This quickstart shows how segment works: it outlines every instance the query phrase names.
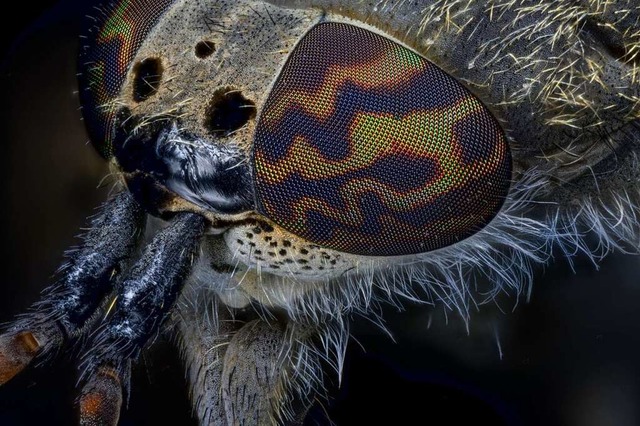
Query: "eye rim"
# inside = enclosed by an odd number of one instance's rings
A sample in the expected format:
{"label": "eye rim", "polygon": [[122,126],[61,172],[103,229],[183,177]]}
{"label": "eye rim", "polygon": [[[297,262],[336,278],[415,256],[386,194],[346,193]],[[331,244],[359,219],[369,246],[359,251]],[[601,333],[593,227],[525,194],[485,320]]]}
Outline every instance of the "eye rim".
{"label": "eye rim", "polygon": [[132,66],[132,62],[143,42],[169,8],[175,4],[175,0],[117,0],[106,2],[98,9],[95,17],[88,16],[85,22],[85,44],[80,46],[77,62],[79,94],[82,114],[90,142],[101,156],[108,160],[113,156],[112,146],[116,133],[117,100],[120,95]]}
{"label": "eye rim", "polygon": [[[497,114],[467,87],[438,65],[429,60],[422,54],[410,46],[397,40],[392,36],[374,27],[339,16],[330,18],[325,17],[317,22],[300,38],[285,62],[275,80],[258,116],[254,138],[254,142],[251,148],[251,159],[254,172],[254,182],[256,202],[256,212],[261,216],[271,221],[289,233],[323,247],[351,255],[367,257],[399,257],[417,255],[449,247],[467,239],[479,233],[493,222],[503,209],[508,199],[517,167],[512,156],[510,142]],[[412,53],[448,77],[472,99],[480,105],[483,113],[490,117],[499,135],[504,152],[504,162],[506,171],[500,184],[503,188],[499,203],[480,227],[468,228],[472,230],[462,237],[456,236],[454,241],[436,247],[408,252],[388,253],[375,253],[346,250],[309,237],[285,226],[275,217],[266,212],[260,199],[261,195],[260,185],[256,177],[260,174],[256,160],[257,141],[264,116],[273,93],[290,63],[296,51],[306,37],[320,26],[332,24],[341,25],[351,28],[355,31],[364,31],[375,37],[379,37]]]}

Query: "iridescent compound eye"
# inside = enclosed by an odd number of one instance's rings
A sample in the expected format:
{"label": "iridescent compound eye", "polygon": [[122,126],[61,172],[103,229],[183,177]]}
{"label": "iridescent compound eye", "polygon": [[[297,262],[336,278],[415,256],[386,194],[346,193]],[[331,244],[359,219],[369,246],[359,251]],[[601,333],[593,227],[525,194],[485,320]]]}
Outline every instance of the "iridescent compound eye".
{"label": "iridescent compound eye", "polygon": [[253,161],[258,211],[288,231],[319,245],[349,253],[374,256],[406,255],[425,252],[448,246],[472,235],[488,224],[500,210],[509,190],[512,166],[508,144],[500,125],[481,101],[445,72],[415,52],[383,36],[362,28],[342,23],[320,23],[308,32],[290,55],[261,112],[255,134]]}
{"label": "iridescent compound eye", "polygon": [[175,0],[116,0],[103,7],[87,38],[87,44],[82,48],[79,61],[80,98],[83,108],[83,114],[91,140],[97,150],[106,158],[111,157],[111,147],[114,136],[114,125],[117,108],[114,102],[119,95],[134,56],[148,34],[162,15]]}

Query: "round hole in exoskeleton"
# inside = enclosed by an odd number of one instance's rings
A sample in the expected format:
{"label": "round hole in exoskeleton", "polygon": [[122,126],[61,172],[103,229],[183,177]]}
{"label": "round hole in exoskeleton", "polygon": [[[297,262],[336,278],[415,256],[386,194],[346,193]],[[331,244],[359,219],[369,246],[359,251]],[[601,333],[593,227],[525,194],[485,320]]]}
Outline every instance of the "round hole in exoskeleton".
{"label": "round hole in exoskeleton", "polygon": [[206,111],[206,121],[205,125],[211,133],[217,136],[227,136],[245,126],[248,122],[256,117],[256,110],[255,103],[244,96],[241,91],[233,88],[223,88],[215,92],[213,98]]}
{"label": "round hole in exoskeleton", "polygon": [[214,54],[216,50],[215,44],[211,41],[203,40],[196,45],[195,50],[196,57],[201,58],[199,59],[204,59]]}
{"label": "round hole in exoskeleton", "polygon": [[134,78],[133,85],[133,96],[135,102],[144,102],[150,98],[158,92],[162,80],[163,70],[161,61],[157,58],[147,58],[135,65],[133,69],[133,74]]}

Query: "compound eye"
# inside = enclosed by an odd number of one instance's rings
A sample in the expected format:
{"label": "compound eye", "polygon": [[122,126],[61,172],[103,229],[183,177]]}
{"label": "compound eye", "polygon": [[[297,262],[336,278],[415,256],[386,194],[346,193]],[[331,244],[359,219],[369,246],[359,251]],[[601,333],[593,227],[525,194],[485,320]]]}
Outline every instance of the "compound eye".
{"label": "compound eye", "polygon": [[499,124],[482,102],[452,77],[417,53],[388,38],[363,28],[343,23],[321,23],[312,28],[301,40],[290,56],[265,103],[255,133],[253,160],[258,211],[285,229],[316,244],[347,253],[374,256],[406,255],[425,252],[448,246],[468,237],[485,227],[500,210],[509,191],[512,165],[508,143]]}
{"label": "compound eye", "polygon": [[168,8],[176,0],[117,0],[102,6],[86,38],[87,43],[82,47],[79,57],[79,75],[80,97],[84,117],[91,141],[100,154],[106,158],[111,157],[117,109],[116,101],[136,53],[148,34]]}

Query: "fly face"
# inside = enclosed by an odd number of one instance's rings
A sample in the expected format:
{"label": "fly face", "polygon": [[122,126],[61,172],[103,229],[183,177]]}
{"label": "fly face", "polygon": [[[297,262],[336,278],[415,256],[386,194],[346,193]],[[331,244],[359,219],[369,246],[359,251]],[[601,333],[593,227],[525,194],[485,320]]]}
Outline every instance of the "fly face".
{"label": "fly face", "polygon": [[[511,185],[512,160],[507,138],[495,116],[475,94],[413,48],[374,27],[317,9],[292,9],[259,2],[200,2],[176,5],[160,3],[150,7],[116,9],[96,27],[84,52],[83,98],[93,142],[124,176],[129,189],[143,205],[156,214],[187,210],[208,216],[226,244],[228,268],[243,262],[242,272],[260,271],[295,280],[325,281],[364,265],[369,268],[453,245],[483,230],[501,210]],[[126,25],[139,19],[145,26]],[[122,58],[131,58],[127,68]]]}
{"label": "fly face", "polygon": [[[206,215],[218,233],[216,267],[236,269],[243,277],[241,285],[232,280],[228,287],[247,290],[246,299],[261,299],[273,281],[324,281],[339,278],[349,271],[372,271],[405,264],[429,264],[427,275],[449,289],[468,284],[453,284],[449,270],[463,264],[479,265],[498,288],[525,286],[530,262],[546,260],[551,244],[572,244],[576,213],[597,215],[592,196],[598,190],[624,199],[634,167],[617,153],[628,149],[636,138],[638,94],[634,34],[627,28],[621,41],[595,33],[594,22],[611,18],[602,10],[584,16],[581,6],[565,17],[543,8],[522,11],[496,2],[488,6],[454,3],[419,6],[388,2],[373,10],[356,2],[204,2],[164,2],[121,10],[122,22],[139,20],[143,25],[119,26],[130,42],[111,52],[106,74],[120,90],[102,91],[103,69],[88,61],[85,101],[98,149],[114,163],[139,201],[156,214],[187,210]],[[114,21],[108,20],[95,31],[86,56],[105,58],[105,36]],[[539,20],[544,23],[537,39],[529,39],[525,29]],[[604,178],[616,163],[622,180]],[[495,44],[499,27],[506,42]],[[621,28],[629,24],[624,18],[613,22]]]}
{"label": "fly face", "polygon": [[[103,8],[81,54],[80,94],[92,143],[110,162],[124,189],[97,218],[52,291],[0,338],[0,385],[32,361],[91,329],[101,305],[109,306],[108,318],[88,337],[82,371],[80,408],[83,418],[114,422],[128,384],[129,365],[173,310],[180,311],[171,322],[180,338],[201,422],[261,424],[303,417],[293,400],[310,403],[320,387],[322,357],[333,360],[339,371],[348,334],[344,314],[371,314],[378,302],[406,298],[441,302],[467,319],[470,304],[491,301],[499,292],[527,293],[533,265],[546,263],[557,248],[569,257],[580,250],[595,259],[626,242],[637,242],[637,186],[639,7],[624,1],[606,7],[597,2],[538,3],[451,1],[418,2],[302,1],[116,1]],[[144,228],[157,235],[142,250],[138,238]],[[478,276],[490,283],[489,289],[477,289]],[[148,214],[162,218],[147,227]],[[588,245],[586,235],[596,236],[596,246]]]}

